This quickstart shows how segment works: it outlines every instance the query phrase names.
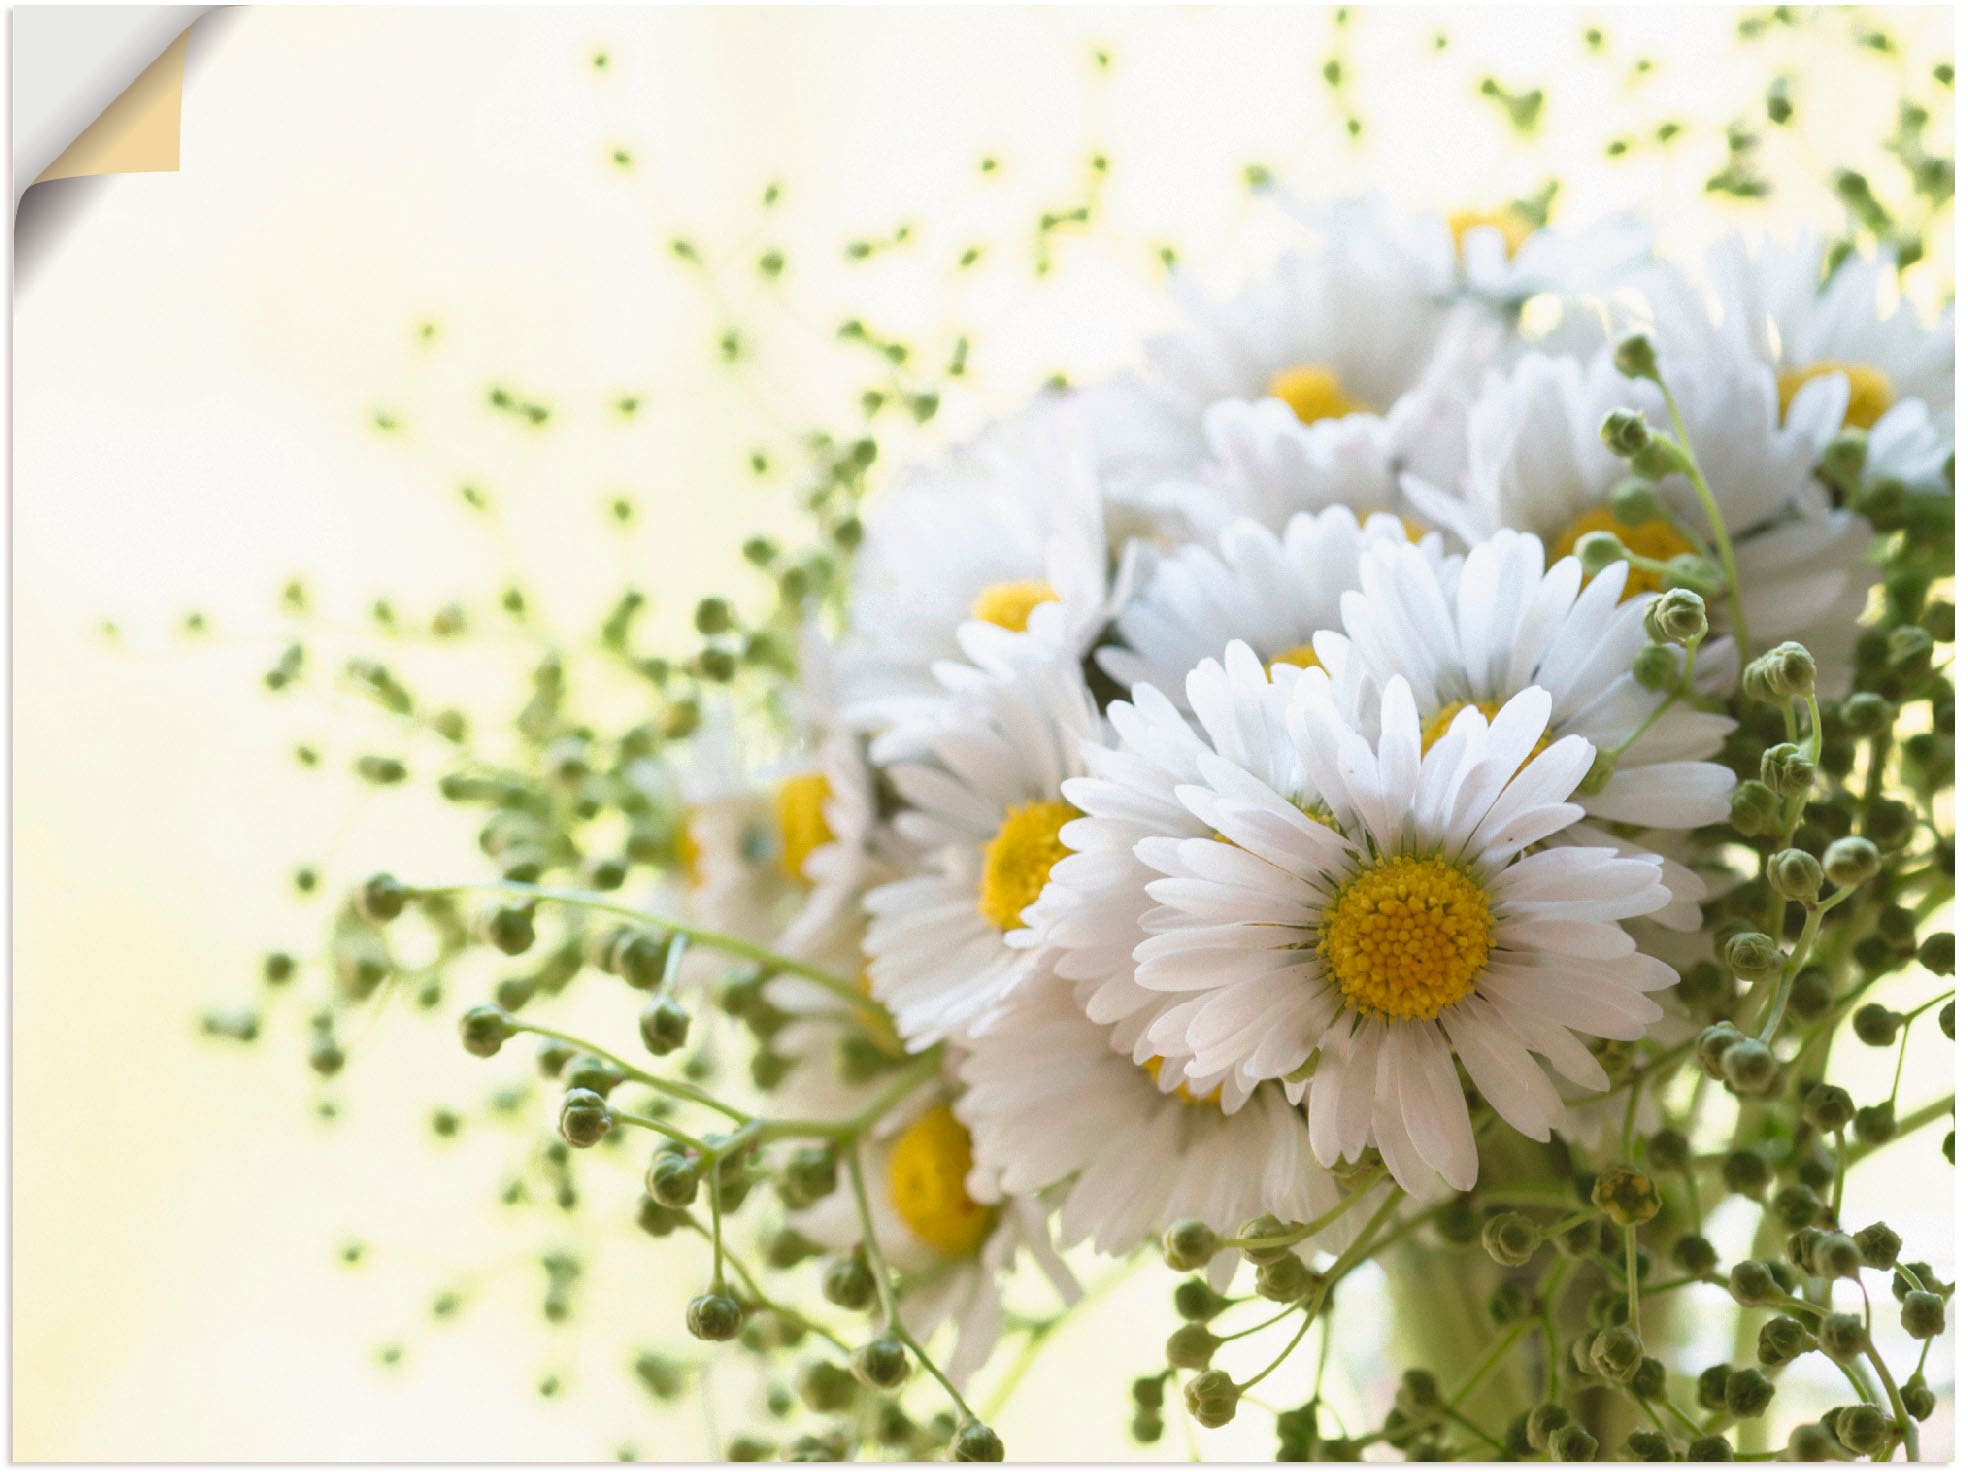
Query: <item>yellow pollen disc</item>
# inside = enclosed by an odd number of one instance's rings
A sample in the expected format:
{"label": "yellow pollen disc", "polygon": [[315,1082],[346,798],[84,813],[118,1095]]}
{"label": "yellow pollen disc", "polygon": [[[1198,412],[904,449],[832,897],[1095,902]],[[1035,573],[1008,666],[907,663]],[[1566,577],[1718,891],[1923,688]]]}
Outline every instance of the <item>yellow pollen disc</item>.
{"label": "yellow pollen disc", "polygon": [[1463,253],[1466,235],[1473,229],[1487,227],[1496,229],[1502,237],[1507,258],[1513,257],[1534,231],[1535,226],[1528,216],[1513,205],[1494,210],[1464,210],[1452,212],[1447,220],[1459,256]]}
{"label": "yellow pollen disc", "polygon": [[674,837],[674,862],[683,875],[689,889],[696,890],[703,884],[702,848],[692,830],[692,812],[686,808],[679,817]]}
{"label": "yellow pollen disc", "polygon": [[[1220,1105],[1223,1091],[1221,1084],[1207,1096],[1198,1099],[1185,1081],[1177,1085],[1173,1095],[1188,1105]],[[1154,1055],[1139,1066],[1159,1085],[1161,1071],[1167,1059]]]}
{"label": "yellow pollen disc", "polygon": [[[1502,706],[1500,701],[1452,701],[1442,707],[1422,725],[1421,736],[1422,750],[1424,757],[1446,733],[1456,718],[1463,710],[1473,707],[1482,714],[1486,722],[1494,722]],[[1548,733],[1539,737],[1523,765],[1527,764],[1549,746],[1550,738]]]}
{"label": "yellow pollen disc", "polygon": [[[1588,533],[1609,532],[1617,536],[1630,551],[1654,561],[1664,562],[1697,549],[1667,521],[1655,519],[1632,526],[1621,523],[1608,507],[1603,506],[1585,513],[1557,535],[1552,544],[1559,557],[1571,553]],[[1629,564],[1622,601],[1648,593],[1662,592],[1662,583],[1659,574]]]}
{"label": "yellow pollen disc", "polygon": [[962,1257],[974,1254],[991,1228],[994,1212],[969,1198],[964,1183],[972,1164],[972,1144],[968,1132],[948,1108],[939,1106],[924,1113],[896,1138],[888,1163],[888,1182],[891,1199],[898,1216],[914,1236],[946,1257]]}
{"label": "yellow pollen disc", "polygon": [[788,777],[779,782],[773,794],[772,810],[779,843],[779,866],[788,879],[797,884],[806,884],[804,865],[810,854],[833,839],[825,813],[825,805],[831,792],[825,774],[812,772]]}
{"label": "yellow pollen disc", "polygon": [[1322,667],[1314,649],[1310,642],[1290,647],[1271,656],[1266,668],[1281,665],[1293,666],[1304,669],[1314,669]]}
{"label": "yellow pollen disc", "polygon": [[1316,364],[1302,364],[1283,369],[1272,378],[1267,389],[1267,394],[1286,403],[1301,422],[1308,425],[1322,420],[1343,417],[1349,414],[1370,411],[1370,405],[1349,395],[1343,388],[1338,373],[1329,367]]}
{"label": "yellow pollen disc", "polygon": [[1850,390],[1844,423],[1848,427],[1870,430],[1897,400],[1893,384],[1886,374],[1868,365],[1823,361],[1779,374],[1778,387],[1781,413],[1787,416],[1794,397],[1804,384],[1816,378],[1836,373],[1846,375]]}
{"label": "yellow pollen disc", "polygon": [[1077,810],[1061,800],[1041,800],[1009,807],[1000,830],[985,847],[978,911],[1004,931],[1020,928],[1022,912],[1038,898],[1054,865],[1070,852],[1059,836],[1064,825],[1078,816]]}
{"label": "yellow pollen disc", "polygon": [[1360,1012],[1392,1020],[1428,1020],[1468,995],[1491,950],[1494,924],[1485,892],[1466,872],[1436,857],[1402,857],[1383,860],[1351,881],[1329,907],[1318,948],[1346,1000]]}
{"label": "yellow pollen disc", "polygon": [[1057,601],[1058,595],[1050,585],[1041,580],[1026,580],[989,585],[978,594],[971,607],[971,616],[1013,632],[1025,632],[1032,611],[1041,604]]}

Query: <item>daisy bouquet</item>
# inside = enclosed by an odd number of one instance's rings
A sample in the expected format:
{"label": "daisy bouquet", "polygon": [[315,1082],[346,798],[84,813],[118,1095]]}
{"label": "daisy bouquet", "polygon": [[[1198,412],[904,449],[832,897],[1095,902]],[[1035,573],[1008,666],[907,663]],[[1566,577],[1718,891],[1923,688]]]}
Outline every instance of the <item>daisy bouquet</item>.
{"label": "daisy bouquet", "polygon": [[[349,670],[373,700],[453,744],[441,796],[480,817],[478,873],[373,875],[340,907],[312,1060],[335,1074],[350,1016],[386,987],[457,1014],[464,1048],[527,1084],[507,1101],[554,1123],[531,1190],[568,1209],[592,1173],[643,1174],[632,1214],[684,1278],[672,1345],[637,1370],[666,1399],[724,1356],[756,1367],[757,1421],[717,1450],[732,1457],[1003,1457],[992,1413],[1079,1299],[1121,1270],[1168,1274],[1167,1344],[1117,1343],[1113,1408],[1140,1441],[1265,1416],[1282,1458],[1914,1457],[1952,1372],[1938,1354],[1953,1286],[1845,1183],[1877,1151],[1937,1184],[1952,1161],[1952,1094],[1902,1066],[1912,1038],[1953,1031],[1952,325],[1899,299],[1897,260],[1814,238],[1718,238],[1700,257],[1670,262],[1634,219],[1561,229],[1533,201],[1444,221],[1365,199],[1302,209],[1300,246],[1235,296],[1185,295],[1186,323],[1113,381],[1051,391],[938,456],[891,470],[868,439],[814,441],[808,542],[748,541],[760,586],[697,604],[690,648],[656,654],[636,638],[642,595],[626,595],[594,639],[644,692],[625,720],[581,713],[560,654],[542,654],[505,755],[484,756],[454,712],[428,709],[380,663]],[[1328,1385],[1335,1340],[1382,1345],[1366,1419]],[[564,1022],[563,996],[626,988],[639,1011],[608,1035]],[[1865,1049],[1900,1050],[1890,1088],[1838,1082]],[[490,956],[508,969],[460,1001],[448,990]]]}

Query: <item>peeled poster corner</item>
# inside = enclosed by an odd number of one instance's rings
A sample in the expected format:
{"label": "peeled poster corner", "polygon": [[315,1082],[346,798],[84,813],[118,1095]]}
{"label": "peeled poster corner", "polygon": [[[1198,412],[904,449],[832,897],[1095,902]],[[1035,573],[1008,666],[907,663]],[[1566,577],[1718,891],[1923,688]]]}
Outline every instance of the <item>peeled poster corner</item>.
{"label": "peeled poster corner", "polygon": [[27,288],[70,221],[119,174],[173,172],[179,168],[184,87],[194,34],[207,36],[213,6],[27,7],[14,11],[13,38],[15,81],[13,126],[14,266],[16,291]]}

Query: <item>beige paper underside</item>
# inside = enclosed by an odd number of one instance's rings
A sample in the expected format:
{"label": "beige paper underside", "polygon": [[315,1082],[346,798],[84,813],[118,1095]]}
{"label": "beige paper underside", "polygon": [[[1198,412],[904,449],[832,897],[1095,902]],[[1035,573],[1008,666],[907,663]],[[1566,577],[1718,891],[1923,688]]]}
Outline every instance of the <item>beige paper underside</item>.
{"label": "beige paper underside", "polygon": [[184,64],[189,35],[188,28],[39,175],[35,182],[114,173],[171,172],[178,170]]}

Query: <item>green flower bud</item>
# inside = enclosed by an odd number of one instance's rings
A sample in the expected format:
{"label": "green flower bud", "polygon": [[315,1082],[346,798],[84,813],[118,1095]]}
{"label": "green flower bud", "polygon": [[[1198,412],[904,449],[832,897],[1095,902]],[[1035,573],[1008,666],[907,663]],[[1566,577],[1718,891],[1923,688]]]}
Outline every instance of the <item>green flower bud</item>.
{"label": "green flower bud", "polygon": [[1146,1412],[1137,1412],[1130,1422],[1130,1434],[1136,1442],[1146,1445],[1159,1441],[1164,1429],[1163,1421],[1159,1416]]}
{"label": "green flower bud", "polygon": [[840,1411],[853,1403],[858,1393],[858,1385],[854,1374],[839,1365],[827,1360],[811,1360],[801,1366],[796,1379],[796,1389],[800,1400],[809,1409],[817,1413]]}
{"label": "green flower bud", "polygon": [[1853,1031],[1863,1043],[1873,1047],[1886,1047],[1896,1043],[1904,1020],[1901,1015],[1877,1003],[1866,1003],[1853,1016]]}
{"label": "green flower bud", "polygon": [[[1950,932],[1937,932],[1927,936],[1920,944],[1916,957],[1922,966],[1938,975],[1954,975],[1954,935]],[[1951,1036],[1951,1019],[1947,1029]]]}
{"label": "green flower bud", "polygon": [[1260,1295],[1270,1301],[1282,1303],[1295,1302],[1305,1297],[1315,1285],[1316,1275],[1296,1255],[1288,1254],[1257,1268],[1256,1285]]}
{"label": "green flower bud", "polygon": [[1925,629],[1911,625],[1904,625],[1893,629],[1887,634],[1886,664],[1895,671],[1916,678],[1922,677],[1931,669],[1934,651],[1934,638]]}
{"label": "green flower bud", "polygon": [[1613,364],[1625,377],[1657,380],[1659,375],[1658,359],[1652,339],[1646,333],[1634,332],[1621,339],[1614,349]]}
{"label": "green flower bud", "polygon": [[[1217,1233],[1204,1222],[1193,1217],[1175,1222],[1165,1231],[1163,1239],[1164,1259],[1169,1267],[1177,1271],[1192,1271],[1202,1269],[1220,1249],[1221,1243]],[[1277,1231],[1283,1230],[1272,1219]]]}
{"label": "green flower bud", "polygon": [[683,1045],[687,1039],[691,1021],[690,1015],[674,997],[664,995],[653,998],[639,1013],[638,1023],[643,1045],[655,1056],[665,1056]]}
{"label": "green flower bud", "polygon": [[1626,1442],[1626,1454],[1633,1460],[1651,1462],[1670,1461],[1674,1460],[1671,1444],[1666,1436],[1655,1430],[1636,1430],[1629,1433]]}
{"label": "green flower bud", "polygon": [[1777,1066],[1774,1055],[1767,1045],[1756,1039],[1746,1038],[1730,1047],[1722,1057],[1723,1078],[1732,1092],[1747,1095],[1760,1095],[1768,1090],[1775,1077]]}
{"label": "green flower bud", "polygon": [[1807,1090],[1801,1102],[1801,1113],[1803,1120],[1815,1128],[1828,1133],[1836,1132],[1851,1122],[1854,1112],[1854,1104],[1848,1092],[1837,1085],[1818,1083]]}
{"label": "green flower bud", "polygon": [[822,1293],[828,1302],[849,1310],[863,1310],[875,1297],[877,1286],[872,1272],[864,1258],[857,1252],[837,1257],[828,1266],[822,1278]]}
{"label": "green flower bud", "polygon": [[[1661,578],[1666,589],[1690,591],[1705,599],[1719,598],[1727,588],[1726,578],[1718,565],[1707,557],[1698,554],[1684,553],[1668,558]],[[1635,464],[1638,469],[1643,462],[1636,460]]]}
{"label": "green flower bud", "polygon": [[1864,883],[1878,872],[1880,865],[1879,847],[1866,838],[1853,836],[1836,839],[1823,851],[1822,864],[1826,877],[1833,885],[1844,888]]}
{"label": "green flower bud", "polygon": [[1396,1406],[1412,1419],[1424,1419],[1420,1414],[1439,1405],[1441,1401],[1439,1386],[1435,1376],[1425,1369],[1411,1368],[1403,1372],[1395,1399]]}
{"label": "green flower bud", "polygon": [[1162,1408],[1165,1398],[1165,1375],[1140,1376],[1132,1382],[1131,1395],[1136,1406],[1146,1410],[1158,1410]]}
{"label": "green flower bud", "polygon": [[1550,1460],[1568,1462],[1590,1462],[1596,1460],[1599,1446],[1597,1438],[1576,1423],[1570,1422],[1552,1434],[1548,1440]]}
{"label": "green flower bud", "polygon": [[1240,1392],[1235,1382],[1227,1373],[1217,1370],[1206,1370],[1189,1380],[1184,1388],[1185,1404],[1190,1415],[1201,1425],[1209,1430],[1228,1424],[1234,1418]]}
{"label": "green flower bud", "polygon": [[[1276,1217],[1268,1213],[1246,1221],[1238,1230],[1237,1237],[1246,1241],[1276,1238],[1286,1234],[1286,1226]],[[1289,1245],[1275,1244],[1267,1246],[1245,1246],[1240,1249],[1246,1260],[1260,1266],[1284,1255],[1291,1250]],[[1184,1264],[1182,1270],[1203,1267],[1203,1260]]]}
{"label": "green flower bud", "polygon": [[1810,1268],[1814,1276],[1825,1278],[1857,1278],[1863,1261],[1860,1250],[1852,1238],[1842,1233],[1830,1232],[1823,1234],[1813,1245]]}
{"label": "green flower bud", "polygon": [[1897,850],[1904,847],[1918,829],[1918,817],[1907,804],[1893,799],[1880,799],[1867,805],[1862,826],[1863,835],[1883,850]]}
{"label": "green flower bud", "polygon": [[831,1194],[837,1186],[838,1168],[836,1153],[829,1144],[811,1144],[800,1147],[789,1158],[777,1184],[778,1194],[784,1203],[795,1210],[809,1206]]}
{"label": "green flower bud", "polygon": [[1808,1423],[1795,1427],[1788,1438],[1785,1459],[1795,1461],[1826,1461],[1834,1459],[1837,1450],[1830,1432],[1819,1423]]}
{"label": "green flower bud", "polygon": [[1910,1384],[1902,1391],[1902,1401],[1908,1413],[1915,1421],[1924,1422],[1931,1416],[1936,1405],[1936,1394],[1924,1383]]}
{"label": "green flower bud", "polygon": [[599,1142],[612,1128],[614,1123],[613,1113],[603,1096],[590,1089],[575,1088],[568,1091],[563,1100],[559,1120],[559,1134],[568,1144],[577,1148],[588,1148]]}
{"label": "green flower bud", "polygon": [[1726,1404],[1726,1386],[1733,1369],[1727,1362],[1706,1367],[1697,1377],[1696,1390],[1698,1404],[1705,1409],[1718,1411]]}
{"label": "green flower bud", "polygon": [[1486,1304],[1486,1312],[1491,1321],[1500,1326],[1512,1323],[1528,1314],[1531,1308],[1530,1295],[1521,1284],[1506,1281],[1495,1288]]}
{"label": "green flower bud", "polygon": [[1704,1275],[1713,1271],[1720,1261],[1715,1248],[1705,1237],[1690,1233],[1677,1239],[1672,1249],[1672,1259],[1676,1267],[1685,1273],[1693,1275]]}
{"label": "green flower bud", "polygon": [[736,1338],[741,1326],[743,1312],[736,1300],[723,1293],[698,1295],[690,1301],[686,1311],[686,1326],[693,1337],[704,1341],[723,1342]]}
{"label": "green flower bud", "polygon": [[1793,641],[1786,641],[1767,652],[1759,661],[1766,664],[1770,688],[1780,699],[1806,699],[1815,692],[1816,670],[1814,658],[1804,646]]}
{"label": "green flower bud", "polygon": [[637,990],[652,991],[661,983],[666,967],[672,939],[645,930],[625,927],[618,932],[608,958],[609,968]]}
{"label": "green flower bud", "polygon": [[467,1051],[478,1057],[490,1057],[497,1054],[504,1041],[514,1035],[516,1031],[511,1019],[503,1010],[492,1006],[480,1005],[468,1009],[460,1020],[460,1035]]}
{"label": "green flower bud", "polygon": [[907,1378],[910,1369],[908,1354],[901,1342],[893,1337],[883,1336],[860,1346],[851,1357],[852,1371],[863,1383],[875,1389],[893,1390]]}
{"label": "green flower bud", "polygon": [[1730,1372],[1725,1385],[1724,1407],[1735,1419],[1749,1419],[1761,1416],[1768,1407],[1775,1394],[1775,1387],[1765,1375],[1755,1369],[1743,1369]]}
{"label": "green flower bud", "polygon": [[535,932],[530,908],[522,906],[506,906],[491,912],[484,922],[484,938],[503,954],[513,956],[523,954],[534,946]]}
{"label": "green flower bud", "polygon": [[1541,1240],[1536,1224],[1527,1217],[1517,1212],[1506,1212],[1484,1221],[1481,1235],[1482,1247],[1495,1263],[1507,1267],[1522,1266],[1535,1254]]}
{"label": "green flower bud", "polygon": [[1678,685],[1682,670],[1682,656],[1674,649],[1664,644],[1650,643],[1642,647],[1635,655],[1630,668],[1634,680],[1642,689],[1656,693],[1664,692]]}
{"label": "green flower bud", "polygon": [[1744,837],[1771,836],[1781,831],[1783,802],[1776,791],[1761,780],[1749,779],[1739,783],[1730,797],[1729,824],[1736,832]]}
{"label": "green flower bud", "polygon": [[1228,1306],[1230,1301],[1214,1291],[1207,1282],[1199,1278],[1190,1278],[1178,1285],[1174,1293],[1174,1305],[1179,1316],[1188,1322],[1207,1322]]}
{"label": "green flower bud", "polygon": [[702,1173],[697,1164],[672,1145],[665,1145],[655,1152],[645,1173],[645,1188],[650,1198],[665,1206],[679,1211],[695,1203]]}
{"label": "green flower bud", "polygon": [[1734,1461],[1734,1448],[1726,1437],[1721,1435],[1708,1435],[1696,1438],[1689,1443],[1686,1456],[1689,1462],[1704,1463]]}
{"label": "green flower bud", "polygon": [[1883,1222],[1876,1222],[1858,1232],[1854,1239],[1864,1264],[1876,1270],[1891,1269],[1898,1261],[1903,1239]]}
{"label": "green flower bud", "polygon": [[950,1446],[950,1455],[953,1460],[967,1462],[1000,1462],[1004,1460],[1005,1450],[1002,1441],[990,1427],[976,1420],[968,1420],[957,1432]]}
{"label": "green flower bud", "polygon": [[1816,767],[1802,749],[1792,743],[1782,741],[1766,750],[1760,764],[1760,778],[1781,796],[1787,798],[1803,797],[1809,795],[1816,778]]}
{"label": "green flower bud", "polygon": [[1863,1353],[1869,1341],[1863,1321],[1859,1316],[1850,1314],[1829,1314],[1821,1322],[1819,1336],[1822,1349],[1835,1360],[1846,1363]]}
{"label": "green flower bud", "polygon": [[1877,1408],[1866,1405],[1842,1407],[1834,1417],[1834,1435],[1847,1450],[1857,1454],[1868,1455],[1887,1445],[1891,1435],[1891,1424]]}
{"label": "green flower bud", "polygon": [[1782,1295],[1768,1264],[1754,1259],[1746,1259],[1736,1264],[1731,1270],[1728,1282],[1728,1290],[1737,1303],[1746,1307],[1766,1303]]}
{"label": "green flower bud", "polygon": [[1722,1058],[1730,1048],[1744,1037],[1732,1022],[1723,1021],[1710,1025],[1698,1035],[1696,1043],[1696,1059],[1705,1074],[1719,1081],[1722,1077]]}
{"label": "green flower bud", "polygon": [[1922,1290],[1908,1292],[1902,1302],[1901,1317],[1902,1326],[1911,1337],[1924,1340],[1938,1336],[1945,1329],[1945,1300],[1938,1294]]}
{"label": "green flower bud", "polygon": [[1223,1341],[1201,1323],[1187,1323],[1175,1330],[1166,1341],[1165,1356],[1168,1364],[1175,1369],[1208,1370],[1214,1354]]}
{"label": "green flower bud", "polygon": [[1877,693],[1861,691],[1848,696],[1838,707],[1841,721],[1847,731],[1856,736],[1869,736],[1889,730],[1895,715],[1894,707]]}
{"label": "green flower bud", "polygon": [[1945,1037],[1952,1041],[1954,1037],[1954,1004],[1951,999],[1941,1007],[1938,1017],[1940,1027]]}
{"label": "green flower bud", "polygon": [[358,905],[365,918],[380,924],[389,922],[402,913],[409,891],[392,876],[386,873],[377,873],[365,882],[359,894]]}
{"label": "green flower bud", "polygon": [[1622,458],[1629,458],[1645,449],[1652,433],[1642,413],[1626,409],[1614,409],[1601,420],[1600,433],[1601,440],[1613,454]]}
{"label": "green flower bud", "polygon": [[1573,1422],[1570,1413],[1562,1405],[1545,1401],[1531,1411],[1526,1426],[1527,1437],[1534,1450],[1548,1451],[1551,1436]]}
{"label": "green flower bud", "polygon": [[1688,589],[1673,589],[1663,593],[1651,602],[1643,620],[1645,629],[1651,640],[1664,645],[1682,645],[1699,642],[1706,637],[1709,629],[1705,599]]}
{"label": "green flower bud", "polygon": [[1588,576],[1592,576],[1617,563],[1626,562],[1631,554],[1616,534],[1605,531],[1592,531],[1578,539],[1572,550]]}
{"label": "green flower bud", "polygon": [[1667,1382],[1667,1372],[1663,1361],[1651,1356],[1642,1358],[1628,1384],[1629,1392],[1643,1401],[1657,1402],[1665,1398]]}
{"label": "green flower bud", "polygon": [[1778,944],[1772,937],[1757,931],[1741,931],[1729,937],[1722,946],[1722,959],[1733,974],[1744,980],[1753,982],[1772,979],[1782,970],[1783,954]]}
{"label": "green flower bud", "polygon": [[1619,1164],[1601,1173],[1593,1185],[1592,1202],[1617,1225],[1627,1227],[1641,1225],[1651,1220],[1660,1211],[1661,1203],[1658,1191],[1649,1177],[1634,1167]]}
{"label": "green flower bud", "polygon": [[1627,1325],[1616,1325],[1600,1331],[1593,1341],[1590,1352],[1593,1370],[1609,1379],[1623,1383],[1633,1378],[1643,1355],[1643,1347],[1639,1335]]}
{"label": "green flower bud", "polygon": [[615,1066],[593,1055],[580,1055],[571,1062],[565,1073],[565,1081],[570,1089],[585,1089],[605,1097],[623,1082],[624,1075]]}

